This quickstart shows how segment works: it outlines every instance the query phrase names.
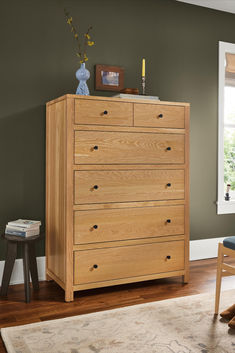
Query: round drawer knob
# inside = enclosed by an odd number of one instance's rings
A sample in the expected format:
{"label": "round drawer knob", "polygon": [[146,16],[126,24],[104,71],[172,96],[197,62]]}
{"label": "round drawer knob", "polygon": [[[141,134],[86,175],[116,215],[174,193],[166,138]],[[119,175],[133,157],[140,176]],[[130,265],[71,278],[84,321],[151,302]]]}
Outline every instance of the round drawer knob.
{"label": "round drawer knob", "polygon": [[94,269],[97,269],[99,267],[97,266],[99,265],[95,264],[93,266]]}
{"label": "round drawer knob", "polygon": [[98,229],[98,225],[94,225],[93,227],[94,229]]}
{"label": "round drawer knob", "polygon": [[106,110],[102,113],[105,115],[109,114],[108,113],[108,111]]}
{"label": "round drawer knob", "polygon": [[94,185],[93,188],[97,190],[99,186],[98,185]]}
{"label": "round drawer knob", "polygon": [[167,147],[166,150],[169,151],[171,150],[171,147]]}
{"label": "round drawer knob", "polygon": [[167,219],[167,223],[171,223],[171,219]]}
{"label": "round drawer knob", "polygon": [[94,150],[98,150],[98,146],[96,144],[93,148]]}
{"label": "round drawer knob", "polygon": [[171,256],[169,255],[165,257],[168,259],[171,259]]}
{"label": "round drawer knob", "polygon": [[167,183],[167,185],[166,183],[167,187],[171,187],[171,183]]}
{"label": "round drawer knob", "polygon": [[159,114],[158,116],[159,118],[163,118],[163,114]]}

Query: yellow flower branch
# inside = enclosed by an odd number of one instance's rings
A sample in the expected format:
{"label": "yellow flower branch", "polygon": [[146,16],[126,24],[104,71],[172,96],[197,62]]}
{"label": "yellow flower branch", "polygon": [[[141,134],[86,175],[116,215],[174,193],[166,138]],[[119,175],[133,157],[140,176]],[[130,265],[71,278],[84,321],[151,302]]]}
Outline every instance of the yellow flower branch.
{"label": "yellow flower branch", "polygon": [[92,28],[91,26],[89,27],[87,31],[84,35],[83,46],[81,46],[81,40],[78,34],[78,32],[76,28],[73,23],[73,20],[69,13],[64,8],[64,11],[66,19],[67,24],[69,25],[74,37],[77,42],[78,47],[78,51],[76,54],[79,59],[80,59],[80,63],[83,63],[87,61],[88,59],[86,51],[88,46],[90,47],[94,45],[95,43],[92,39],[91,41],[91,37],[89,33]]}

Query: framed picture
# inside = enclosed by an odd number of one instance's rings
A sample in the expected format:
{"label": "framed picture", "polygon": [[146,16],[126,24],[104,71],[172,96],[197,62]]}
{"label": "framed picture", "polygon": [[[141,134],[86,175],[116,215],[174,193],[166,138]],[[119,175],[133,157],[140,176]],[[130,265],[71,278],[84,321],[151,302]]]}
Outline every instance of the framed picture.
{"label": "framed picture", "polygon": [[124,69],[121,67],[115,66],[101,65],[99,64],[95,66],[95,90],[112,91],[119,91],[123,89],[124,87]]}

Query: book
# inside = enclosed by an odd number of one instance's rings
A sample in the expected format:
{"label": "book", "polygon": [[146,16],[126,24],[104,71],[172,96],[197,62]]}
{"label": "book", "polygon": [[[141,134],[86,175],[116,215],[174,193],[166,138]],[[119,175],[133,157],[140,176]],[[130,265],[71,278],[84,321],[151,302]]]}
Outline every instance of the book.
{"label": "book", "polygon": [[36,225],[32,227],[28,228],[24,227],[21,227],[8,225],[6,226],[6,230],[15,231],[21,231],[26,232],[24,231],[38,230],[39,233],[40,230],[40,226],[38,225]]}
{"label": "book", "polygon": [[6,229],[5,234],[19,236],[24,237],[28,237],[32,236],[39,235],[39,230],[30,230],[26,231],[12,230]]}
{"label": "book", "polygon": [[8,222],[9,227],[10,226],[13,226],[27,228],[33,228],[37,226],[37,227],[41,225],[41,221],[29,220],[19,219],[17,220]]}
{"label": "book", "polygon": [[132,94],[118,93],[120,94],[116,94],[112,97],[118,98],[135,99],[145,100],[143,99],[150,100],[160,100],[159,97],[155,96],[138,95]]}

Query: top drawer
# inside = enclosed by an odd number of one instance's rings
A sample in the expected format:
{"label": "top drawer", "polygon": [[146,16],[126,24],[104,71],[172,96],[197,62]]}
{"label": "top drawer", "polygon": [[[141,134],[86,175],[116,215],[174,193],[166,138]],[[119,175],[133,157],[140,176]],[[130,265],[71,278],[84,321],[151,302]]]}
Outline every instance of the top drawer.
{"label": "top drawer", "polygon": [[75,124],[85,124],[108,125],[129,126],[133,126],[133,107],[132,103],[124,102],[96,101],[98,100],[79,100],[75,100]]}
{"label": "top drawer", "polygon": [[134,126],[147,127],[154,127],[177,128],[184,128],[185,124],[184,107],[182,106],[169,106],[153,104],[134,104]]}

